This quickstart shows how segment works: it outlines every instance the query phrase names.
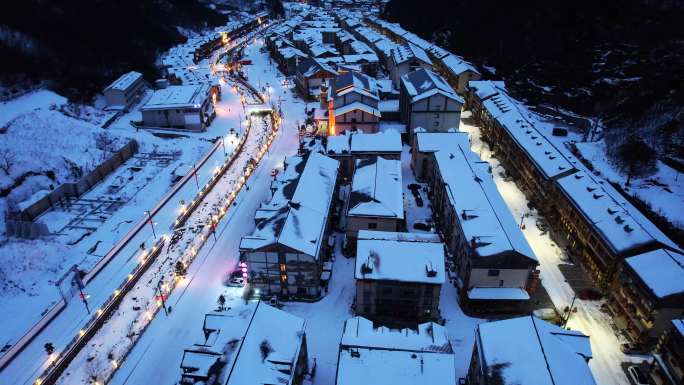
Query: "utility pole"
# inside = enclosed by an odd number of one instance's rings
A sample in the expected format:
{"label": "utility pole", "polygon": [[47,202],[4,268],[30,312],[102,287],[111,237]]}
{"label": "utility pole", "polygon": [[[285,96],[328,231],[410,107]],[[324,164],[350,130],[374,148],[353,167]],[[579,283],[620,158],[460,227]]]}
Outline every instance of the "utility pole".
{"label": "utility pole", "polygon": [[568,321],[573,310],[574,304],[577,297],[577,294],[575,293],[571,302],[571,304],[568,310],[563,323],[562,328],[566,328],[567,324]]}
{"label": "utility pole", "polygon": [[148,223],[150,224],[153,234],[154,239],[156,240],[156,234],[152,217],[150,211],[146,211],[143,213],[147,214],[148,218]]}
{"label": "utility pole", "polygon": [[165,296],[162,289],[162,283],[164,279],[163,275],[159,281],[157,285],[158,298],[160,299],[163,308],[166,316],[168,316],[168,312],[165,303]]}

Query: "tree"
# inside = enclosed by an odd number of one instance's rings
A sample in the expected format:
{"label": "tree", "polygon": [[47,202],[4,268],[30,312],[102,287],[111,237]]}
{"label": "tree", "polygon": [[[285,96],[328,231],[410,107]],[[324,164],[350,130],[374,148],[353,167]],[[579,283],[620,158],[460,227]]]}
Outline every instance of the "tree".
{"label": "tree", "polygon": [[0,168],[8,177],[10,174],[11,168],[14,166],[16,158],[15,154],[12,150],[8,149],[3,149],[0,153]]}
{"label": "tree", "polygon": [[225,309],[226,298],[225,297],[223,294],[220,294],[218,298],[217,302],[219,306],[219,310],[221,310],[221,311]]}
{"label": "tree", "polygon": [[175,270],[176,276],[182,277],[186,275],[187,271],[187,270],[183,262],[181,261],[177,261],[175,265]]}
{"label": "tree", "polygon": [[44,348],[47,354],[50,355],[54,352],[54,345],[50,342],[48,342],[44,344]]}
{"label": "tree", "polygon": [[649,175],[656,171],[657,153],[640,138],[633,135],[626,141],[618,146],[616,153],[618,164],[622,171],[627,172],[627,177],[626,186],[630,186],[631,178],[634,176],[640,177]]}
{"label": "tree", "polygon": [[104,161],[108,158],[109,154],[114,152],[114,146],[116,139],[109,134],[111,133],[106,132],[102,132],[95,135],[95,144],[96,148],[102,151],[102,161]]}

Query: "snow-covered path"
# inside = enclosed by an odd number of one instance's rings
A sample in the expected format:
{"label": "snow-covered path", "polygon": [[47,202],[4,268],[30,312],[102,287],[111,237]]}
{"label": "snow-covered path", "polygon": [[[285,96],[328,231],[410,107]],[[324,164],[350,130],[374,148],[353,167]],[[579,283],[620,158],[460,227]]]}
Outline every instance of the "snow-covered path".
{"label": "snow-covered path", "polygon": [[[471,149],[492,166],[493,177],[498,189],[515,218],[521,218],[525,215],[523,233],[539,260],[542,284],[548,293],[557,310],[561,311],[571,305],[575,293],[566,280],[558,266],[568,260],[563,251],[550,237],[548,233],[543,233],[535,224],[540,217],[536,211],[529,211],[526,197],[513,181],[506,181],[502,175],[504,169],[492,154],[487,144],[482,141],[479,128],[466,122],[470,117],[470,111],[464,111],[459,130],[470,133]],[[618,338],[611,327],[610,318],[600,310],[600,302],[576,299],[574,306],[578,311],[571,314],[567,326],[571,329],[581,331],[590,336],[593,357],[589,364],[597,383],[603,385],[623,385],[629,383],[620,366],[620,362],[633,361],[637,362],[641,359],[623,354],[619,348],[623,341]]]}
{"label": "snow-covered path", "polygon": [[[264,42],[257,41],[245,49],[245,55],[255,63],[247,69],[249,80],[260,79],[262,84],[269,83],[273,86],[272,97],[282,97],[284,123],[270,149],[248,181],[249,191],[243,189],[237,198],[237,206],[231,207],[217,229],[217,241],[210,239],[189,268],[187,284],[172,293],[167,302],[174,309],[167,318],[163,313],[158,313],[111,381],[112,384],[140,384],[154,378],[156,383],[173,383],[179,380],[180,372],[179,366],[183,350],[201,340],[201,327],[204,314],[214,309],[219,294],[225,293],[228,299],[228,306],[241,300],[241,289],[225,288],[222,283],[224,275],[235,267],[239,256],[238,249],[240,238],[250,232],[254,226],[253,216],[256,209],[267,197],[271,180],[270,169],[281,166],[285,156],[295,153],[298,147],[298,138],[292,122],[304,119],[304,103],[296,100],[289,88],[281,87],[278,72],[269,63],[268,54],[258,52]],[[163,364],[164,370],[158,370]]]}

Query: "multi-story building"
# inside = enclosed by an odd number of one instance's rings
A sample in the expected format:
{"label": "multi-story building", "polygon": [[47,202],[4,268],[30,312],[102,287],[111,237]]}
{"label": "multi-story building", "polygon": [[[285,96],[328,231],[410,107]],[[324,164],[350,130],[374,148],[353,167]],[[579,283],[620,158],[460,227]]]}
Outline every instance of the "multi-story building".
{"label": "multi-story building", "polygon": [[389,69],[394,87],[399,88],[401,79],[406,74],[422,68],[424,69],[428,69],[432,68],[432,61],[424,50],[410,43],[406,43],[401,45],[395,46],[390,57]]}
{"label": "multi-story building", "polygon": [[336,77],[337,73],[333,68],[319,60],[312,58],[306,58],[301,61],[297,68],[295,77],[297,86],[302,95],[306,98],[317,98],[320,94],[322,86],[326,85]]}
{"label": "multi-story building", "polygon": [[207,84],[198,85],[188,85],[170,86],[155,91],[153,95],[141,109],[143,126],[151,128],[166,128],[195,131],[204,131],[215,115],[214,105],[210,98],[211,85]]}
{"label": "multi-story building", "polygon": [[664,332],[658,343],[655,350],[654,359],[650,365],[649,375],[651,379],[651,383],[655,385],[676,385],[684,383],[684,319],[673,319],[669,329]]}
{"label": "multi-story building", "polygon": [[248,274],[248,289],[253,295],[264,296],[278,296],[282,298],[297,297],[318,298],[321,294],[321,277],[323,262],[329,259],[333,243],[330,237],[331,217],[335,202],[339,163],[335,160],[318,153],[311,153],[306,160],[299,157],[287,158],[285,169],[272,184],[273,197],[266,203],[262,204],[255,214],[256,227],[252,234],[241,239],[240,246],[240,259],[247,264]]}
{"label": "multi-story building", "polygon": [[340,135],[327,137],[325,149],[325,154],[330,157],[339,161],[340,165],[341,175],[346,179],[352,177],[356,161],[360,159],[367,159],[379,156],[385,159],[389,159],[400,160],[402,148],[401,136],[398,132],[391,130],[369,134],[361,132],[345,131]]}
{"label": "multi-story building", "polygon": [[478,324],[475,335],[475,341],[466,383],[472,385],[516,384],[521,385],[597,385],[587,362],[593,357],[589,337],[577,331],[567,330],[532,316],[515,318]]}
{"label": "multi-story building", "polygon": [[414,131],[415,138],[412,142],[411,161],[411,167],[417,180],[421,182],[425,182],[434,175],[435,163],[434,153],[438,151],[444,150],[452,152],[459,150],[459,147],[468,149],[469,145],[469,137],[468,133],[451,129],[446,132],[427,132],[421,127],[417,127]]}
{"label": "multi-story building", "polygon": [[468,147],[450,143],[444,150],[431,152],[433,165],[432,174],[427,178],[431,191],[432,208],[447,247],[453,258],[461,302],[465,307],[478,312],[516,312],[522,310],[521,305],[530,299],[529,293],[535,292],[538,282],[538,261],[498,191],[491,176],[489,164],[480,160]]}
{"label": "multi-story building", "polygon": [[140,72],[132,71],[122,75],[105,88],[103,92],[107,105],[107,109],[116,110],[128,110],[128,108],[140,100],[140,95],[145,89],[143,76]]}
{"label": "multi-story building", "polygon": [[430,132],[444,132],[452,128],[458,128],[460,124],[460,117],[464,99],[457,95],[445,80],[431,70],[419,69],[402,76],[399,103],[399,110],[402,122],[406,125],[407,131],[412,137],[415,127],[421,127]]}
{"label": "multi-story building", "polygon": [[435,61],[437,67],[439,71],[452,86],[458,94],[463,95],[467,92],[467,86],[471,80],[475,81],[480,79],[481,75],[472,64],[453,54],[450,54]]}
{"label": "multi-story building", "polygon": [[360,159],[356,161],[355,170],[352,182],[351,191],[347,200],[346,217],[346,232],[347,248],[351,250],[355,249],[357,233],[361,230],[402,231],[405,226],[401,164],[399,160],[385,159],[381,157],[374,157],[367,159]]}
{"label": "multi-story building", "polygon": [[330,135],[336,135],[347,130],[360,130],[367,133],[373,133],[378,131],[380,112],[378,108],[379,98],[377,87],[374,79],[362,73],[354,71],[347,71],[338,75],[332,83],[328,110],[329,121],[328,126]]}
{"label": "multi-story building", "polygon": [[371,321],[361,317],[355,317],[345,321],[339,352],[335,385],[355,385],[362,384],[385,385],[413,384],[456,385],[454,353],[445,327],[433,322],[420,323],[416,328],[392,329],[385,327],[375,327]]}
{"label": "multi-story building", "polygon": [[665,330],[669,329],[673,320],[684,317],[684,255],[661,249],[626,258],[622,263],[613,281],[609,291],[611,295],[607,306],[613,316],[614,323],[634,342],[647,348],[654,346]]}
{"label": "multi-story building", "polygon": [[308,358],[305,325],[305,320],[261,302],[257,302],[231,309],[227,312],[206,314],[202,328],[203,341],[184,350],[180,366],[181,372],[181,384],[215,384],[217,378],[222,379],[220,383],[228,385],[259,384],[285,384],[297,385],[301,384],[308,369]]}
{"label": "multi-story building", "polygon": [[444,245],[440,241],[439,236],[434,234],[404,233],[362,230],[358,234],[357,244],[355,276],[356,282],[355,312],[372,320],[406,321],[415,323],[439,318],[439,301],[441,286],[445,281]]}

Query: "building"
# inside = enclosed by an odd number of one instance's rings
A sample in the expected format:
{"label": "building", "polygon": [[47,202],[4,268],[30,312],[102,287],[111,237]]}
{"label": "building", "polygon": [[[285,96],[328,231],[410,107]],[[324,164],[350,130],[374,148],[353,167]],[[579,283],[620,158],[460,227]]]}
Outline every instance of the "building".
{"label": "building", "polygon": [[458,94],[463,95],[467,92],[469,82],[481,79],[481,75],[472,64],[453,54],[449,54],[436,61],[436,65],[439,71],[452,86]]}
{"label": "building", "polygon": [[369,134],[358,131],[345,131],[340,135],[327,137],[325,154],[330,157],[339,161],[342,176],[346,179],[353,176],[356,160],[361,159],[367,159],[379,156],[385,159],[389,159],[400,160],[402,148],[401,136],[397,131],[391,130]]}
{"label": "building", "polygon": [[346,385],[370,384],[377,385],[410,385],[419,384],[442,385],[455,385],[456,381],[454,368],[455,362],[454,353],[445,328],[437,323],[431,322],[421,324],[415,329],[390,329],[386,327],[374,327],[372,322],[361,317],[355,317],[345,321],[344,329],[340,345],[335,385]]}
{"label": "building", "polygon": [[587,385],[596,385],[588,364],[592,354],[589,337],[577,331],[567,330],[532,316],[526,316],[499,321],[480,323],[476,329],[475,342],[467,379],[468,385]]}
{"label": "building", "polygon": [[378,320],[418,322],[439,319],[439,301],[441,286],[445,281],[445,264],[444,247],[437,234],[406,233],[360,230],[358,235],[357,244],[355,273],[356,285],[355,312],[369,319]]}
{"label": "building", "polygon": [[142,74],[136,71],[132,71],[122,75],[105,88],[103,92],[107,105],[107,109],[116,110],[123,110],[127,111],[132,105],[140,101],[140,96],[145,88],[144,80]]}
{"label": "building", "polygon": [[581,171],[558,179],[550,197],[555,201],[556,217],[555,225],[560,231],[570,253],[584,265],[595,282],[604,290],[608,287],[621,262],[626,258],[662,248],[678,251],[678,247],[629,203],[609,184],[587,172]]}
{"label": "building", "polygon": [[457,277],[456,283],[460,293],[461,303],[471,310],[479,312],[518,312],[530,298],[529,294],[535,291],[538,285],[538,261],[505,203],[491,177],[489,164],[480,160],[467,146],[458,148],[454,151],[437,151],[432,153],[434,164],[433,174],[429,179],[432,207],[447,248],[452,255]]}
{"label": "building", "polygon": [[196,85],[168,86],[167,88],[156,90],[150,99],[141,109],[144,128],[166,128],[195,131],[204,131],[215,115],[214,107],[210,97],[210,85],[206,84]]}
{"label": "building", "polygon": [[610,295],[608,306],[616,326],[623,331],[635,343],[647,348],[653,347],[664,332],[669,329],[673,320],[684,316],[684,255],[663,249],[659,249],[630,257],[625,259],[617,273],[609,291]]}
{"label": "building", "polygon": [[400,160],[391,160],[380,157],[374,157],[369,159],[360,159],[356,161],[355,170],[352,182],[351,191],[348,198],[346,212],[346,229],[347,247],[353,250],[359,230],[402,231],[405,226],[401,164]]}
{"label": "building", "polygon": [[428,69],[432,68],[432,61],[423,49],[411,43],[405,43],[401,45],[395,46],[390,57],[389,69],[391,78],[395,87],[399,89],[401,80],[404,75],[419,69]]}
{"label": "building", "polygon": [[308,368],[308,358],[305,328],[305,320],[261,302],[256,302],[220,313],[206,314],[202,329],[204,337],[202,341],[184,350],[181,363],[181,384],[199,384],[210,385],[215,384],[238,385],[285,384],[300,385]]}
{"label": "building", "polygon": [[654,359],[650,365],[649,375],[651,379],[651,383],[657,385],[676,385],[684,383],[684,319],[676,319],[672,321],[668,330],[664,332],[655,350]]}
{"label": "building", "polygon": [[337,76],[337,72],[333,68],[319,60],[312,58],[306,58],[301,60],[296,70],[295,78],[298,89],[305,98],[318,98],[321,92],[321,86],[327,84]]}
{"label": "building", "polygon": [[378,108],[379,98],[375,80],[364,74],[354,71],[348,71],[338,75],[332,83],[328,114],[329,118],[328,126],[330,135],[336,135],[347,130],[360,130],[366,133],[372,133],[377,132],[380,118],[380,112]]}
{"label": "building", "polygon": [[412,140],[411,163],[411,167],[417,180],[421,182],[426,182],[434,175],[435,163],[434,153],[443,150],[452,152],[457,151],[461,148],[469,148],[469,137],[468,133],[451,129],[446,132],[426,132],[422,127],[418,127],[414,129],[415,138]]}
{"label": "building", "polygon": [[402,76],[399,103],[399,107],[402,123],[406,123],[408,132],[411,136],[415,127],[423,127],[427,132],[446,131],[451,128],[459,128],[461,110],[464,102],[462,98],[458,96],[443,78],[429,70],[420,69]]}
{"label": "building", "polygon": [[255,214],[256,227],[252,234],[241,239],[240,246],[240,259],[247,264],[248,274],[248,288],[254,295],[263,296],[318,298],[321,294],[321,277],[323,263],[330,258],[333,242],[330,236],[331,216],[334,209],[339,165],[337,161],[318,153],[311,153],[306,160],[301,157],[286,158],[285,169],[273,182],[271,188],[273,194],[269,202],[262,204]]}

